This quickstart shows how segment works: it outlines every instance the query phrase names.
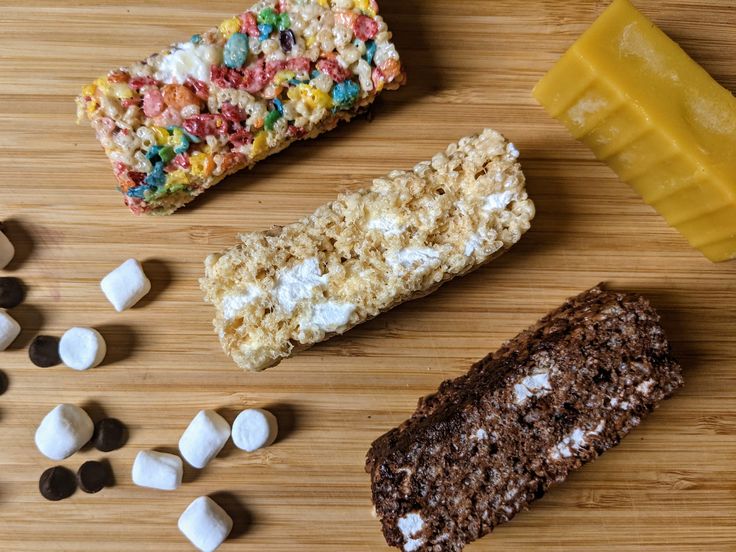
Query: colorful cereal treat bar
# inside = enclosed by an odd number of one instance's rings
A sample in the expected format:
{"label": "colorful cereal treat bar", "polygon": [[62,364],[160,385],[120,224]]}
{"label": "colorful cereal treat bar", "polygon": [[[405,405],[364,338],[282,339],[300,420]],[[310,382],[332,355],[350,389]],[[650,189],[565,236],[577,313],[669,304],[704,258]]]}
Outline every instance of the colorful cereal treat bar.
{"label": "colorful cereal treat bar", "polygon": [[227,176],[249,167],[300,139],[313,138],[364,110],[383,89],[395,89],[406,81],[398,54],[374,0],[263,0],[240,15],[226,20],[219,26],[127,68],[112,71],[86,87],[77,99],[79,118],[88,117],[110,160],[126,203],[133,213],[170,214]]}
{"label": "colorful cereal treat bar", "polygon": [[697,248],[714,262],[736,258],[736,98],[717,83],[674,42],[633,7],[628,0],[616,0],[570,49],[536,87],[534,95],[550,114],[562,121],[575,136],[589,146],[598,158],[610,165],[622,179],[630,184]]}
{"label": "colorful cereal treat bar", "polygon": [[576,297],[473,366],[465,376],[444,382],[437,393],[422,400],[411,418],[375,441],[368,453],[366,467],[371,476],[373,500],[387,543],[408,552],[456,551],[508,521],[576,469],[618,444],[647,414],[682,385],[681,369],[671,356],[668,343],[656,312],[642,296],[614,293],[595,288]]}
{"label": "colorful cereal treat bar", "polygon": [[241,234],[239,245],[206,259],[206,274],[200,283],[207,299],[216,309],[214,325],[226,353],[242,368],[259,371],[409,300],[429,294],[445,282],[476,269],[512,247],[530,227],[535,207],[525,192],[525,180],[517,159],[518,151],[498,133],[488,129],[478,136],[468,137],[410,171],[396,171],[374,181],[372,188],[342,195],[299,222],[267,232]]}

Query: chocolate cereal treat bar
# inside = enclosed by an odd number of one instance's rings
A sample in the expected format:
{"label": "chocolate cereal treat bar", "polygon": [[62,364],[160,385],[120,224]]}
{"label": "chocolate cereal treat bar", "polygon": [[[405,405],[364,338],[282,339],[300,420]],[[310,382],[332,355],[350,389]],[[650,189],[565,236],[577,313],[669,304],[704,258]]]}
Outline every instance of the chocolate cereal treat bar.
{"label": "chocolate cereal treat bar", "polygon": [[657,313],[642,296],[606,292],[597,287],[571,300],[471,368],[469,374],[442,384],[437,393],[421,401],[411,418],[375,441],[367,456],[366,470],[371,474],[373,500],[387,543],[405,551],[460,551],[468,543],[482,537],[542,496],[552,484],[563,482],[571,472],[614,446],[664,399],[670,397],[683,383],[679,365],[674,361]]}
{"label": "chocolate cereal treat bar", "polygon": [[267,232],[241,234],[239,245],[206,259],[206,273],[200,284],[208,301],[216,307],[214,325],[225,351],[242,369],[261,370],[334,335],[339,334],[404,302],[431,293],[443,283],[478,268],[513,246],[530,227],[535,207],[527,195],[516,148],[495,131],[485,130],[481,135],[466,138],[410,171],[396,171],[374,181],[372,188],[345,194],[296,223]]}
{"label": "chocolate cereal treat bar", "polygon": [[238,16],[224,20],[220,26],[172,46],[138,64],[112,71],[84,88],[77,100],[79,119],[88,118],[110,160],[126,204],[134,214],[170,214],[230,174],[249,167],[301,139],[313,138],[364,110],[383,89],[396,89],[406,81],[399,58],[375,0],[263,0]]}

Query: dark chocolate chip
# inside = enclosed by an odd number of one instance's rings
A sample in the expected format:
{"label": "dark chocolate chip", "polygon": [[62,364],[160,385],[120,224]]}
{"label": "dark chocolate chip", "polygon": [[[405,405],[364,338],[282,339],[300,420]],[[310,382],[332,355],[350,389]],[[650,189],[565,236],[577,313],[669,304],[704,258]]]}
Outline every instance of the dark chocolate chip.
{"label": "dark chocolate chip", "polygon": [[290,29],[288,29],[280,32],[280,42],[282,50],[286,53],[290,53],[294,47],[296,43],[296,38],[294,32]]}
{"label": "dark chocolate chip", "polygon": [[4,308],[8,309],[16,307],[23,301],[25,294],[23,284],[18,278],[10,277],[0,277],[0,308]]}
{"label": "dark chocolate chip", "polygon": [[2,395],[7,391],[8,385],[8,380],[7,376],[4,372],[0,370],[0,395]]}
{"label": "dark chocolate chip", "polygon": [[127,433],[125,425],[115,418],[107,418],[98,421],[95,425],[94,432],[92,439],[92,445],[97,449],[103,452],[109,452],[121,448],[125,443],[127,439]]}
{"label": "dark chocolate chip", "polygon": [[59,338],[52,336],[46,336],[42,335],[35,338],[29,348],[29,358],[34,365],[45,368],[55,366],[61,363],[61,359],[59,355]]}
{"label": "dark chocolate chip", "polygon": [[39,490],[42,496],[48,500],[53,501],[58,501],[69,497],[75,492],[77,484],[74,473],[62,466],[55,466],[44,471],[39,480]]}
{"label": "dark chocolate chip", "polygon": [[77,479],[80,489],[88,494],[97,493],[105,487],[111,485],[112,479],[112,473],[108,462],[88,461],[81,465],[77,473]]}

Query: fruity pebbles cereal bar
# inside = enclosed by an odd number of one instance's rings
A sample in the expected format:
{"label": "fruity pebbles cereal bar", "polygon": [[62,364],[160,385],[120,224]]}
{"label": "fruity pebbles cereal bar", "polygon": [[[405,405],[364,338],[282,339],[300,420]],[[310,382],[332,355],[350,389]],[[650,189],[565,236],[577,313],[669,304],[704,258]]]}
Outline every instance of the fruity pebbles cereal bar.
{"label": "fruity pebbles cereal bar", "polygon": [[88,118],[112,164],[126,204],[134,214],[170,214],[226,177],[283,149],[296,140],[315,137],[364,110],[383,89],[396,89],[406,81],[399,57],[375,0],[263,0],[242,14],[223,21],[218,27],[194,36],[128,68],[114,70],[84,88],[77,100],[79,119]]}

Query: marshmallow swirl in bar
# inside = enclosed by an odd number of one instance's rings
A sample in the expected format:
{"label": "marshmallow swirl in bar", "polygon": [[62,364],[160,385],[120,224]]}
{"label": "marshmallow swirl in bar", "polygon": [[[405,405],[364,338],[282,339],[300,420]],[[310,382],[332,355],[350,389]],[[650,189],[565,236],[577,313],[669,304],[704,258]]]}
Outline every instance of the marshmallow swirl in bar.
{"label": "marshmallow swirl in bar", "polygon": [[314,344],[341,333],[408,300],[427,295],[448,280],[476,269],[513,246],[530,227],[535,207],[527,195],[516,148],[495,131],[485,130],[481,135],[466,138],[410,171],[397,171],[374,181],[372,188],[345,194],[298,222],[269,232],[241,234],[238,246],[207,258],[205,277],[200,281],[207,300],[216,307],[215,328],[228,355],[241,367],[260,371]]}
{"label": "marshmallow swirl in bar", "polygon": [[402,65],[375,0],[263,0],[238,16],[224,20],[220,26],[172,46],[138,64],[112,71],[84,88],[77,100],[79,120],[88,118],[110,160],[126,205],[135,213],[170,214],[230,174],[238,172],[283,149],[296,140],[315,137],[364,110],[382,90],[398,88],[405,80]]}
{"label": "marshmallow swirl in bar", "polygon": [[547,491],[551,485],[563,482],[571,472],[614,446],[663,400],[669,397],[683,384],[680,365],[673,359],[658,315],[645,298],[632,294],[621,294],[594,288],[572,299],[471,368],[467,375],[443,383],[437,393],[422,400],[411,418],[375,441],[368,454],[366,468],[371,475],[373,500],[387,543],[408,552],[459,552],[467,544],[491,532],[498,525],[508,521]]}

